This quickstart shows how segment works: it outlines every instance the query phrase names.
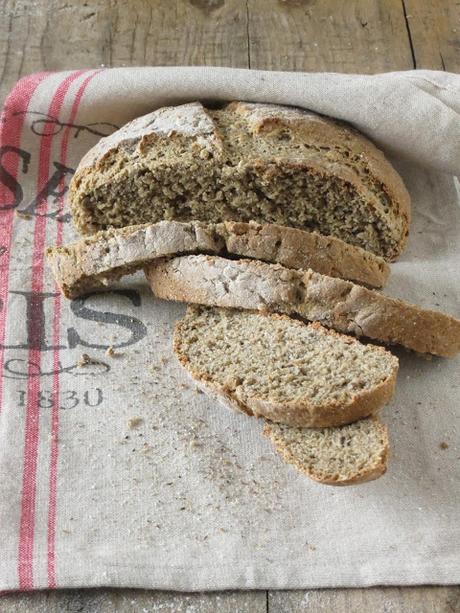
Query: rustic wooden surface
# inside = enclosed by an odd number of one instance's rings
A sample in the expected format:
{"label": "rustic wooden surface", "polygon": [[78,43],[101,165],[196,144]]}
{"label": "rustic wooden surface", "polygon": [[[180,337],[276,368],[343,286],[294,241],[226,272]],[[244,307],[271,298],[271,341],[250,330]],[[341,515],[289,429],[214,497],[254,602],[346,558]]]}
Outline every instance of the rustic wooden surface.
{"label": "rustic wooden surface", "polygon": [[[317,70],[367,73],[418,68],[460,71],[460,2],[456,0],[256,0],[42,0],[0,0],[0,96],[1,100],[19,77],[32,71],[105,66],[201,64],[285,70]],[[0,602],[1,613],[114,612],[209,612],[256,613],[268,611],[286,613],[326,611],[337,613],[451,613],[460,612],[460,589],[456,587],[386,588],[310,590],[306,591],[232,592],[196,594],[100,589],[40,593],[4,596]]]}

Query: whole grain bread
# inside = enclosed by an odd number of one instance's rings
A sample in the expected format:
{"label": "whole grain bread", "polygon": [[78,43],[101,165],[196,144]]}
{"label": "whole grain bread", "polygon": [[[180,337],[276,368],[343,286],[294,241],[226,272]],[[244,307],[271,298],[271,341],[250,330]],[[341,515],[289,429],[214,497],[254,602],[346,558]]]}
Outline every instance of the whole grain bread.
{"label": "whole grain bread", "polygon": [[436,311],[426,310],[341,279],[334,278],[314,272],[289,269],[280,265],[248,260],[232,260],[215,256],[198,255],[179,257],[146,268],[146,274],[155,295],[160,298],[207,305],[265,311],[274,311],[303,317],[339,331],[373,339],[389,344],[399,344],[417,352],[451,357],[460,351],[460,321],[448,315]]}
{"label": "whole grain bread", "polygon": [[376,412],[391,399],[394,391],[398,367],[398,359],[382,348],[363,344],[356,340],[326,329],[317,323],[308,325],[283,315],[265,314],[244,311],[194,306],[188,308],[186,315],[176,326],[174,337],[174,350],[179,360],[192,377],[235,407],[248,414],[291,425],[314,427],[336,426],[352,422]]}
{"label": "whole grain bread", "polygon": [[83,293],[109,285],[125,275],[133,273],[156,258],[177,255],[183,253],[221,253],[224,249],[224,241],[213,229],[200,222],[191,222],[185,223],[170,221],[164,221],[154,224],[138,225],[106,230],[66,246],[48,248],[46,253],[48,262],[58,285],[65,296],[69,298],[75,298]]}
{"label": "whole grain bread", "polygon": [[351,485],[365,482],[378,478],[386,472],[389,449],[388,430],[377,417],[373,416],[344,426],[318,429],[293,427],[282,424],[267,422],[262,433],[272,441],[276,450],[284,459],[310,478],[323,484],[334,485]]}
{"label": "whole grain bread", "polygon": [[218,232],[223,236],[227,253],[243,257],[265,261],[271,263],[278,263],[288,268],[299,269],[311,269],[323,274],[350,280],[368,286],[380,288],[384,286],[390,274],[390,270],[384,259],[358,247],[353,246],[333,236],[325,236],[315,232],[308,232],[280,225],[237,222],[230,221],[218,225]]}
{"label": "whole grain bread", "polygon": [[360,248],[347,244],[336,238],[275,225],[238,222],[227,222],[219,224],[207,224],[200,222],[161,221],[155,224],[138,225],[106,230],[71,244],[47,249],[47,258],[56,281],[65,296],[74,298],[86,292],[109,285],[123,276],[132,273],[158,258],[188,253],[200,253],[230,254],[280,263],[291,268],[311,268],[319,272],[352,280],[372,286],[381,287],[389,276],[389,268],[383,259]]}
{"label": "whole grain bread", "polygon": [[214,111],[196,102],[174,107],[166,107],[136,119],[100,142],[84,156],[70,184],[72,214],[76,226],[85,235],[103,229],[141,223],[153,223],[163,219],[183,221],[196,220],[212,223],[226,220],[267,222],[290,226],[336,236],[390,260],[398,256],[405,244],[409,226],[410,200],[402,180],[381,152],[366,138],[350,127],[319,115],[291,107],[243,102],[234,102]]}

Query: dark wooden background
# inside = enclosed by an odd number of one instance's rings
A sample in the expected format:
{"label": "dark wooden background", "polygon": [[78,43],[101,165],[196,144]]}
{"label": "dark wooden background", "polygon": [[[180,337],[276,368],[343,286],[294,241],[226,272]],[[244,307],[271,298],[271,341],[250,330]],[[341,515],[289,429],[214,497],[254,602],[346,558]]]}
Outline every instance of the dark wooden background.
{"label": "dark wooden background", "polygon": [[[88,0],[0,0],[0,97],[2,101],[16,80],[25,74],[36,71],[106,66],[202,64],[278,70],[332,71],[369,73],[418,68],[460,71],[460,2],[456,0]],[[460,591],[458,587],[426,587],[408,588],[335,589],[281,592],[271,591],[194,594],[99,589],[11,595],[0,599],[1,613],[58,612],[110,613],[115,611],[143,613],[157,612],[222,613],[294,613],[299,612],[356,613],[460,613]]]}

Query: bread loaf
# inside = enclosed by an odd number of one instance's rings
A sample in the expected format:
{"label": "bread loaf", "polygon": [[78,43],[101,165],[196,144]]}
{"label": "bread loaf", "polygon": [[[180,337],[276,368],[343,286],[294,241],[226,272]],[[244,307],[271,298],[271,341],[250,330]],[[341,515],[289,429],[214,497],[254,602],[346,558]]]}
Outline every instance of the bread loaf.
{"label": "bread loaf", "polygon": [[352,422],[374,413],[390,400],[393,394],[398,367],[398,359],[382,348],[362,344],[356,340],[326,329],[317,323],[308,325],[285,316],[260,314],[237,310],[200,307],[188,307],[186,315],[176,326],[174,337],[174,350],[179,360],[192,377],[245,413],[290,425],[314,427],[335,426]]}
{"label": "bread loaf", "polygon": [[100,142],[83,157],[70,184],[71,205],[74,223],[83,234],[90,234],[103,229],[164,220],[219,222],[226,220],[267,222],[309,230],[335,236],[390,260],[396,258],[404,247],[408,231],[410,212],[409,197],[401,179],[382,153],[370,141],[353,129],[333,120],[295,108],[235,101],[217,110],[206,109],[199,101],[179,106],[163,108],[136,119]]}
{"label": "bread loaf", "polygon": [[219,224],[207,224],[196,222],[161,221],[155,224],[136,225],[102,231],[69,245],[48,248],[47,257],[57,283],[64,295],[72,299],[83,293],[109,285],[125,275],[130,274],[161,257],[190,253],[215,253],[230,254],[280,263],[293,268],[310,268],[329,275],[355,280],[368,285],[380,287],[384,284],[389,274],[389,268],[383,259],[359,248],[347,244],[337,238],[269,224],[261,225],[252,223],[227,222]]}
{"label": "bread loaf", "polygon": [[420,353],[451,357],[460,351],[460,321],[446,314],[421,308],[340,279],[334,278],[314,272],[289,269],[280,265],[248,260],[231,260],[218,256],[182,256],[146,268],[146,274],[155,295],[160,298],[214,306],[278,312],[301,316],[307,320],[318,321],[324,325],[342,332],[370,338],[389,344],[399,344]]}

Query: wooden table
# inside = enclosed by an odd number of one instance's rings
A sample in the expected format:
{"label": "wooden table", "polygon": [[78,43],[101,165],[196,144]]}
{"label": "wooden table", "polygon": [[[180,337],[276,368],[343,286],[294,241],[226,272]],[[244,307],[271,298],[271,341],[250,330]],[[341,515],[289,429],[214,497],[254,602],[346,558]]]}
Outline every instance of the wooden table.
{"label": "wooden table", "polygon": [[[0,0],[0,96],[2,101],[18,77],[34,71],[106,66],[202,64],[280,70],[332,71],[369,73],[417,68],[460,71],[460,2],[454,0],[100,0]],[[284,592],[272,591],[190,594],[108,589],[50,592],[6,596],[0,602],[1,613],[56,612],[168,612],[221,613],[304,612],[417,613],[460,612],[460,589],[455,587],[425,587],[403,588],[386,588],[309,590]]]}

